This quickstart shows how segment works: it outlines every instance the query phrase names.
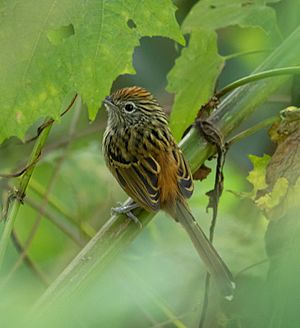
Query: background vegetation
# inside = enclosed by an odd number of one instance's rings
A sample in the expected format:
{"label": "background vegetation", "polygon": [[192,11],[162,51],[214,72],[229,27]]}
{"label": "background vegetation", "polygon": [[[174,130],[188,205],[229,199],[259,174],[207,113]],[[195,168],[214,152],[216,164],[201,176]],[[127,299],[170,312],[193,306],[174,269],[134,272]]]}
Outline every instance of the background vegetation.
{"label": "background vegetation", "polygon": [[[300,65],[300,21],[299,0],[204,0],[198,1],[144,0],[32,1],[0,0],[0,61],[1,65],[0,96],[0,171],[2,175],[22,170],[36,149],[37,160],[31,160],[33,173],[27,187],[25,177],[0,179],[3,216],[0,226],[0,314],[2,327],[49,327],[198,327],[203,299],[205,270],[184,231],[163,213],[151,217],[141,212],[143,230],[121,217],[110,219],[110,208],[127,198],[104,166],[100,145],[107,118],[100,101],[111,91],[124,86],[141,85],[152,91],[170,115],[171,128],[178,141],[187,127],[192,124],[199,109],[220,89],[231,82],[255,72]],[[205,327],[300,327],[299,238],[300,226],[297,214],[299,207],[299,126],[297,122],[287,130],[291,138],[278,137],[274,126],[271,141],[266,127],[230,146],[225,167],[225,190],[220,201],[218,221],[215,236],[216,247],[236,277],[238,288],[234,302],[226,303],[212,287]],[[222,100],[212,119],[228,138],[269,118],[279,117],[279,111],[291,105],[300,107],[299,76],[283,75],[247,84]],[[190,202],[193,212],[205,230],[209,229],[211,213],[206,211],[208,199],[205,193],[213,187],[214,177],[211,173],[204,181],[196,181],[196,190]],[[213,151],[193,129],[181,143],[194,171]],[[37,140],[24,142],[36,135],[37,128],[51,117],[56,122],[45,129]],[[27,189],[23,204],[8,191]],[[75,94],[79,95],[66,115],[59,116],[70,104]],[[106,224],[109,233],[95,235]],[[214,169],[216,161],[206,161],[206,165]],[[12,228],[12,239],[6,237]],[[39,146],[43,153],[38,157]]]}

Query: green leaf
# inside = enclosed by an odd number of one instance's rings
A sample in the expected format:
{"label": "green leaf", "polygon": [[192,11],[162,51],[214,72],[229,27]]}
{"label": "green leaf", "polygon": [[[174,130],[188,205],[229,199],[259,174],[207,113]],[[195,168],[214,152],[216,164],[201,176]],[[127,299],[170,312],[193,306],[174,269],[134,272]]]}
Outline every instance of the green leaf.
{"label": "green leaf", "polygon": [[200,106],[208,101],[214,92],[214,86],[217,78],[223,66],[224,59],[217,54],[217,46],[216,33],[212,31],[198,30],[192,33],[190,39],[189,46],[182,50],[182,54],[176,61],[175,65],[168,75],[168,85],[167,90],[176,94],[170,121],[170,126],[175,137],[179,140],[187,126],[192,123]]}
{"label": "green leaf", "polygon": [[253,191],[255,195],[258,190],[261,190],[267,188],[267,184],[265,180],[266,172],[266,168],[270,160],[270,156],[266,154],[265,153],[263,157],[258,157],[254,155],[250,155],[248,156],[250,160],[253,165],[253,169],[249,174],[247,178],[247,179],[253,186]]}
{"label": "green leaf", "polygon": [[188,48],[183,50],[180,58],[177,60],[175,65],[168,75],[168,83],[167,90],[176,93],[175,101],[172,112],[171,121],[171,127],[176,138],[179,139],[187,126],[191,124],[195,118],[197,111],[203,105],[212,97],[217,78],[220,73],[224,63],[224,59],[218,55],[216,36],[214,31],[221,28],[233,25],[238,25],[242,27],[261,27],[266,33],[278,35],[279,33],[276,23],[275,11],[265,4],[272,1],[262,0],[247,1],[241,0],[201,0],[191,10],[183,23],[182,30],[185,33],[190,33],[190,43]]}
{"label": "green leaf", "polygon": [[262,28],[266,33],[270,34],[278,31],[275,12],[271,7],[266,6],[267,3],[275,1],[261,0],[248,1],[242,0],[201,0],[190,11],[183,24],[183,32],[188,33],[200,27],[214,30],[225,27],[235,25],[242,27],[251,27],[256,26]]}
{"label": "green leaf", "polygon": [[59,44],[66,38],[71,36],[75,34],[74,28],[72,24],[70,24],[66,26],[62,26],[57,29],[49,30],[48,35],[47,33],[48,38],[54,45],[58,45]]}
{"label": "green leaf", "polygon": [[13,0],[0,2],[0,41],[1,45],[0,60],[1,69],[0,92],[1,117],[0,122],[0,141],[13,135],[22,138],[27,129],[40,117],[49,116],[58,119],[62,110],[61,105],[68,92],[75,91],[79,93],[88,106],[91,120],[95,117],[102,100],[109,92],[113,81],[118,75],[126,73],[133,73],[132,60],[133,48],[139,45],[139,39],[143,36],[162,36],[171,38],[183,44],[185,43],[175,18],[175,8],[170,0],[117,0],[113,1],[97,0],[63,0],[59,1],[45,0],[38,2],[32,0],[22,1]]}

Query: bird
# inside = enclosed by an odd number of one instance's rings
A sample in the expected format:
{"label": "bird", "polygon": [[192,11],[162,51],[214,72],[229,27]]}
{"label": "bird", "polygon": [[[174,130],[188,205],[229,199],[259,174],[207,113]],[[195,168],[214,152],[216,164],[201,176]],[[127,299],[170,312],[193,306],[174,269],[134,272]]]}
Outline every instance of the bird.
{"label": "bird", "polygon": [[160,209],[166,212],[174,219],[181,224],[188,234],[197,251],[202,259],[207,270],[214,280],[220,292],[226,299],[232,300],[235,286],[232,274],[195,219],[186,200],[191,197],[194,187],[192,175],[190,168],[174,138],[169,127],[167,117],[162,107],[151,93],[142,87],[133,86],[120,89],[105,98],[103,103],[108,113],[107,125],[103,138],[102,147],[105,161],[108,168],[114,177],[132,200],[131,205],[117,208],[119,213],[124,213],[132,218],[136,217],[130,212],[137,207],[141,207],[147,211],[157,213]]}

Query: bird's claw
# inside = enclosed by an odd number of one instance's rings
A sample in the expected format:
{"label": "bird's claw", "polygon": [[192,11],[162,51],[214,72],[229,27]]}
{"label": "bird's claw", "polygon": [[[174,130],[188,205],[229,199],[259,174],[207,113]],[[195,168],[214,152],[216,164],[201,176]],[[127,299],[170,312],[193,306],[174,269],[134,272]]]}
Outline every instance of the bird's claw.
{"label": "bird's claw", "polygon": [[142,222],[132,213],[132,210],[138,207],[137,204],[133,204],[122,206],[121,202],[117,204],[121,205],[121,206],[112,208],[111,211],[112,214],[123,214],[125,215],[135,223],[139,225],[140,228],[144,227],[143,226]]}

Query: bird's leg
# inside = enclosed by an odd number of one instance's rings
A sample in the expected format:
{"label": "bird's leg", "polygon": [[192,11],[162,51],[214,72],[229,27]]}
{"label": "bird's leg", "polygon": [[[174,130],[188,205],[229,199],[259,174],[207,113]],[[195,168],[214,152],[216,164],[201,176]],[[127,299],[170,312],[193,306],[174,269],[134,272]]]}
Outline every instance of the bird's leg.
{"label": "bird's leg", "polygon": [[125,214],[129,219],[133,220],[133,222],[137,224],[142,228],[143,226],[141,222],[131,211],[139,207],[139,205],[135,202],[132,200],[129,204],[125,205],[122,205],[122,203],[118,203],[122,206],[112,208],[111,211],[114,214]]}

